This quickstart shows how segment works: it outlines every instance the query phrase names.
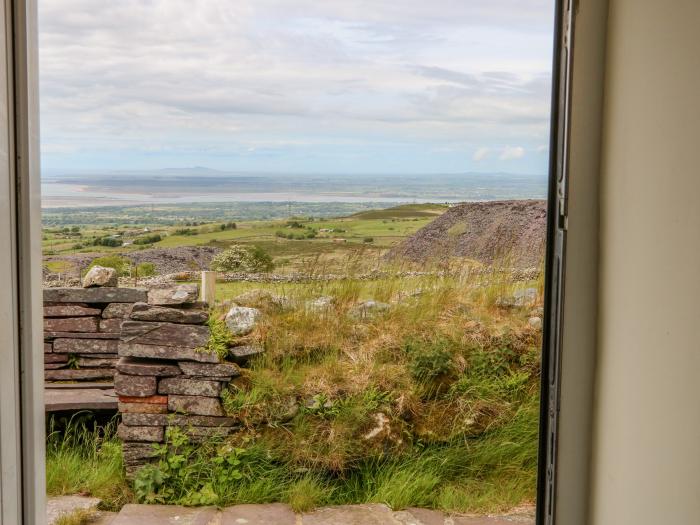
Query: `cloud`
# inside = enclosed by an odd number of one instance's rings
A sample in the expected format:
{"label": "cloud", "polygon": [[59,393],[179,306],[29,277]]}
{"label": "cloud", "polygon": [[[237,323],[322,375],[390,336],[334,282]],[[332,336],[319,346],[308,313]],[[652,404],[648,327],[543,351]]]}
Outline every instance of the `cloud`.
{"label": "cloud", "polygon": [[237,155],[254,145],[256,151],[290,151],[332,145],[349,149],[376,147],[434,150],[457,143],[466,145],[541,142],[548,132],[552,4],[547,0],[420,1],[362,0],[253,0],[192,2],[188,0],[121,0],[115,3],[98,0],[41,0],[39,7],[42,146],[49,165],[63,153],[65,162],[76,152],[132,151],[218,150]]}
{"label": "cloud", "polygon": [[479,162],[485,159],[488,155],[490,150],[489,149],[484,147],[481,147],[477,149],[473,155],[472,159],[477,162]]}
{"label": "cloud", "polygon": [[523,158],[525,155],[525,149],[519,146],[513,147],[508,146],[503,149],[499,157],[500,160],[513,160]]}

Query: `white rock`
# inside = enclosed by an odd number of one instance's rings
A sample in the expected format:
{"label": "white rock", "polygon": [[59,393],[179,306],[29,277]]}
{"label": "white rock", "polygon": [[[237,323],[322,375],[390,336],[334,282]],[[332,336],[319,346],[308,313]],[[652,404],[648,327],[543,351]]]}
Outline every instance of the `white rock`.
{"label": "white rock", "polygon": [[249,334],[255,327],[261,316],[260,310],[254,308],[235,306],[230,309],[225,318],[225,322],[229,330],[233,335],[240,336]]}
{"label": "white rock", "polygon": [[528,320],[528,325],[533,328],[539,331],[542,327],[542,319],[539,317],[530,317]]}
{"label": "white rock", "polygon": [[332,306],[334,302],[334,298],[329,296],[322,296],[306,302],[306,309],[315,312],[323,312],[329,310]]}
{"label": "white rock", "polygon": [[83,283],[82,284],[84,288],[95,287],[116,287],[118,283],[118,276],[117,271],[113,268],[98,266],[93,266],[87,273],[83,279]]}
{"label": "white rock", "polygon": [[367,319],[375,317],[377,315],[390,309],[390,305],[385,303],[380,302],[373,300],[368,300],[360,303],[355,306],[350,310],[349,315],[356,319]]}

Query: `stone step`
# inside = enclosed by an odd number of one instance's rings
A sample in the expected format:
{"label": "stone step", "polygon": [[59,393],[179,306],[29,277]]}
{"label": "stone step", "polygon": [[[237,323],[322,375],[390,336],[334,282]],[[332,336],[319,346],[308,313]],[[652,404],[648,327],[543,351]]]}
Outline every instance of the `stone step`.
{"label": "stone step", "polygon": [[172,505],[126,505],[110,525],[170,525],[174,523],[185,523],[189,525],[238,525],[242,524],[251,525],[518,525],[534,525],[534,519],[530,514],[507,516],[447,516],[440,512],[428,509],[408,509],[400,511],[393,511],[386,506],[379,504],[347,505],[321,508],[311,512],[296,515],[287,504],[276,503],[271,504],[251,504],[237,505],[219,510],[213,507],[191,508]]}

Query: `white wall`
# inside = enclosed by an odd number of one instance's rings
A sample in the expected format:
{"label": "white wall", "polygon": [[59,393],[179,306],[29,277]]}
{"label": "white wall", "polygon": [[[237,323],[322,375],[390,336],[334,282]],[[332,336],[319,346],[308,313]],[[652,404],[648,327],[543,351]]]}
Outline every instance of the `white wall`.
{"label": "white wall", "polygon": [[687,525],[700,523],[700,0],[610,0],[608,27],[601,185],[599,332],[592,484],[591,524],[597,525]]}

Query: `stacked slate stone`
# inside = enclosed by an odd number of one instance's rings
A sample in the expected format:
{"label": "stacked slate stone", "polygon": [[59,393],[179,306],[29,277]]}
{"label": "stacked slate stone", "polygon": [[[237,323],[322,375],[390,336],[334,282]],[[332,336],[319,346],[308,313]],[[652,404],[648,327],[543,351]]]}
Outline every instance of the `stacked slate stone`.
{"label": "stacked slate stone", "polygon": [[45,381],[111,381],[115,373],[115,368],[118,357],[117,352],[123,318],[129,315],[133,303],[146,300],[147,294],[145,289],[107,287],[93,288],[53,288],[44,290],[44,355]]}
{"label": "stacked slate stone", "polygon": [[194,442],[214,436],[225,436],[235,431],[235,419],[225,416],[220,396],[224,386],[240,373],[236,364],[220,362],[218,355],[202,351],[209,341],[210,331],[206,323],[208,315],[204,305],[197,302],[198,290],[196,285],[181,285],[172,287],[151,288],[148,293],[148,301],[134,304],[128,319],[122,323],[122,335],[118,348],[119,358],[115,380],[115,390],[119,398],[119,410],[122,420],[117,433],[123,443],[124,460],[127,473],[130,477],[152,457],[154,443],[164,443],[166,427],[179,426]]}

